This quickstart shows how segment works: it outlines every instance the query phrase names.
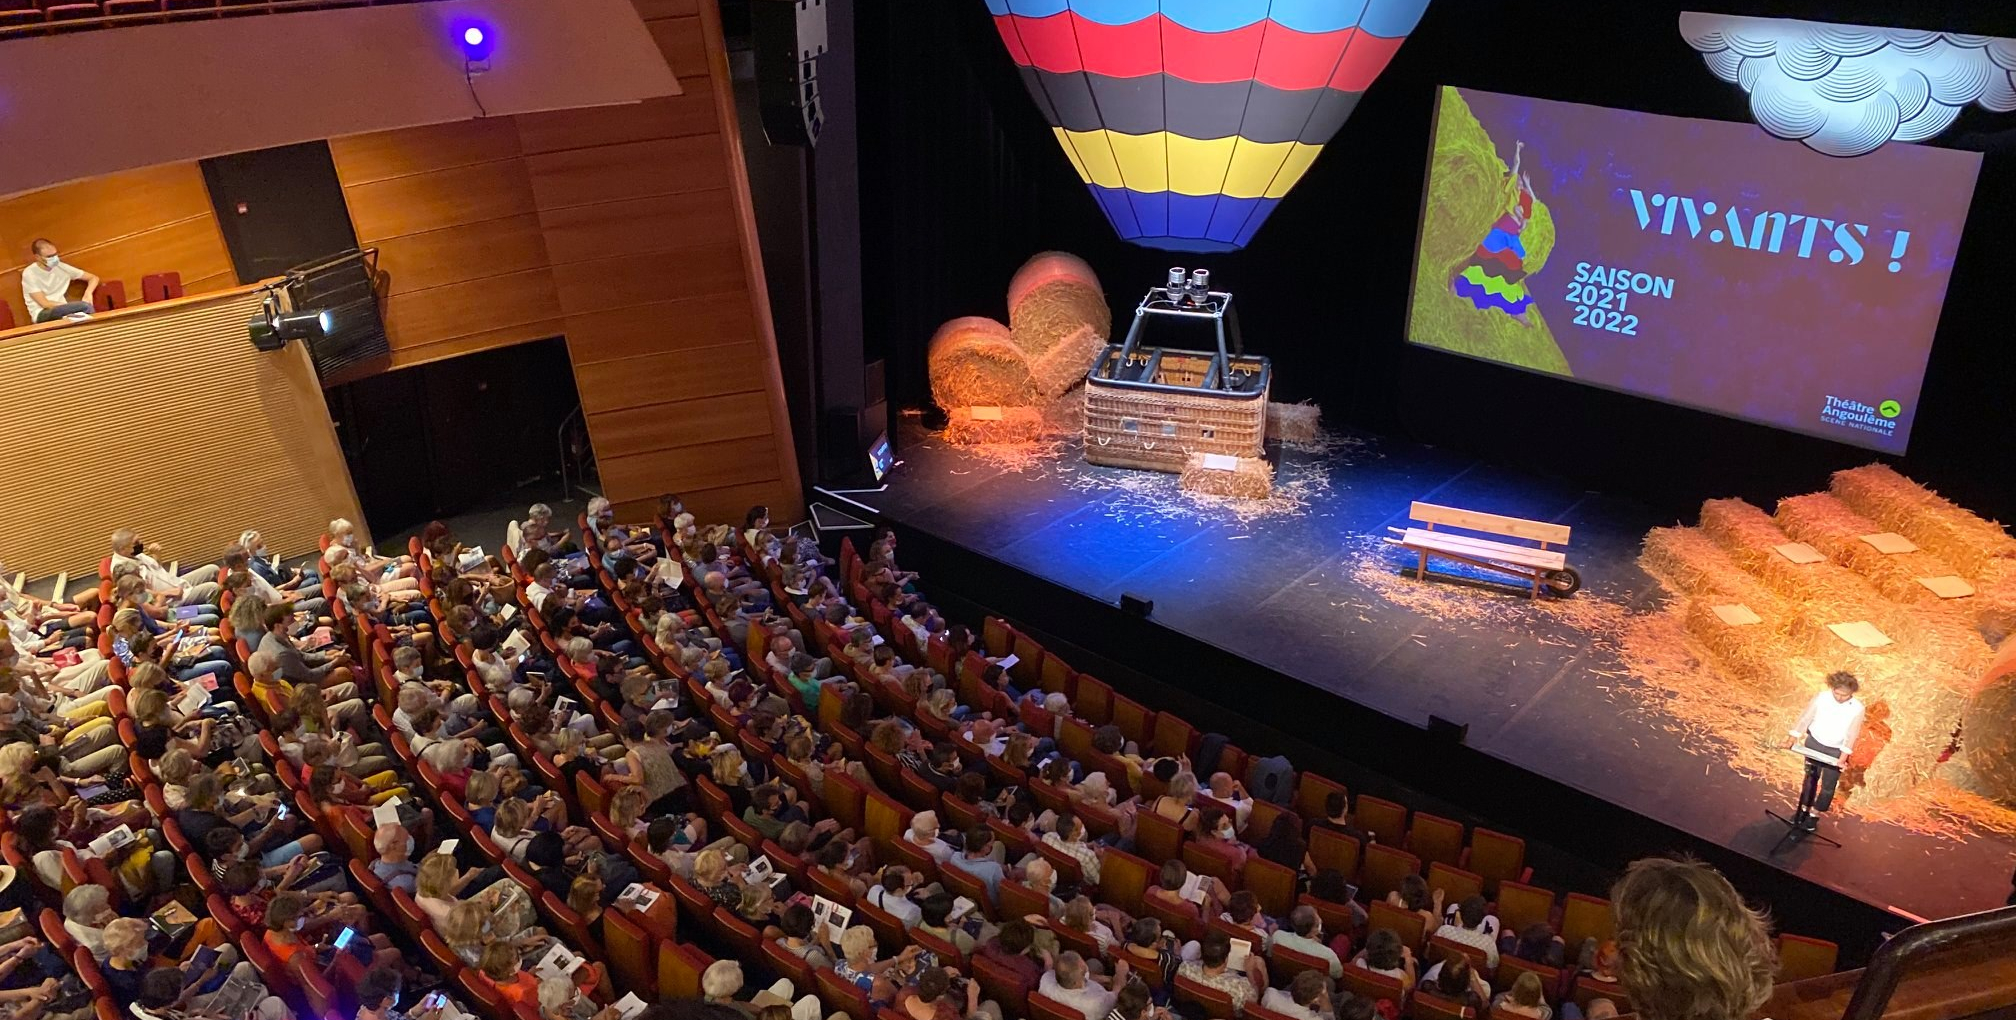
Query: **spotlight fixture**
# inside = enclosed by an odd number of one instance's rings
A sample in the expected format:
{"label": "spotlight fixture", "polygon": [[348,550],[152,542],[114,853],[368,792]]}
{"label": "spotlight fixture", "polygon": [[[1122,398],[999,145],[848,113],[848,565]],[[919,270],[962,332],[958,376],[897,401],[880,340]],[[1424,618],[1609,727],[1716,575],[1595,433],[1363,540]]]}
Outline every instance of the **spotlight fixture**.
{"label": "spotlight fixture", "polygon": [[495,46],[495,36],[490,27],[481,23],[469,22],[456,27],[456,38],[467,60],[473,63],[480,63],[488,60]]}
{"label": "spotlight fixture", "polygon": [[325,309],[312,309],[280,314],[269,306],[266,314],[252,319],[248,323],[248,334],[255,347],[261,350],[280,350],[288,340],[313,341],[321,339],[334,329],[332,312]]}
{"label": "spotlight fixture", "polygon": [[333,314],[327,309],[313,309],[278,315],[274,321],[276,329],[282,340],[297,340],[310,341],[320,339],[333,330]]}

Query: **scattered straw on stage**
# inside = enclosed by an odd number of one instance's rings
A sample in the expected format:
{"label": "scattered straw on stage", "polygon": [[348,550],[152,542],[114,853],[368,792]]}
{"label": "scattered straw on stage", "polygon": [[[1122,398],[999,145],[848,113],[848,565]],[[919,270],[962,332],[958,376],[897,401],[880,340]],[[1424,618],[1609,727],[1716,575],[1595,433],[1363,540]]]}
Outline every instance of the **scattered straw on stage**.
{"label": "scattered straw on stage", "polygon": [[961,407],[950,410],[944,435],[947,441],[960,446],[1007,444],[1029,444],[1041,441],[1050,424],[1041,410],[1031,407]]}
{"label": "scattered straw on stage", "polygon": [[[1366,551],[1352,576],[1382,598],[1433,619],[1485,620],[1512,630],[1523,622],[1535,641],[1564,624],[1587,636],[1586,677],[1647,723],[1671,733],[1706,762],[1792,790],[1802,769],[1781,747],[1785,729],[1831,670],[1849,668],[1861,678],[1869,719],[1844,780],[1844,811],[1924,833],[1961,838],[1981,828],[2016,835],[2016,674],[2011,647],[1996,665],[1984,633],[1984,590],[1968,598],[1940,599],[1915,581],[1922,572],[1939,571],[1995,581],[2016,566],[2016,540],[1881,466],[1839,473],[1830,492],[1785,499],[1774,515],[1736,499],[1704,503],[1698,527],[1656,528],[1646,536],[1639,564],[1669,592],[1664,603],[1648,611],[1627,610],[1628,595],[1598,586],[1571,600],[1532,600],[1460,583],[1415,583],[1383,552]],[[1826,626],[1860,620],[1875,624],[1892,643],[1858,650]],[[1919,546],[1918,552],[1879,553],[1860,536],[1885,531],[1903,534]],[[1826,558],[1797,565],[1776,547],[1804,541]],[[1963,716],[1967,722],[1958,749],[1950,745]]]}

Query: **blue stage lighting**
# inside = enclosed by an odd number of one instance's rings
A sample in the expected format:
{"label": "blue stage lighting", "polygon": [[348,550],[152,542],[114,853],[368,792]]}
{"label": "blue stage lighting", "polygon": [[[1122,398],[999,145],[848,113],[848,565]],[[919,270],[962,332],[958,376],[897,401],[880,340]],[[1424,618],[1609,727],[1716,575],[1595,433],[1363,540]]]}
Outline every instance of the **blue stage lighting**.
{"label": "blue stage lighting", "polygon": [[459,27],[458,39],[467,59],[478,62],[487,60],[494,48],[495,42],[494,34],[488,26],[477,23],[467,23]]}

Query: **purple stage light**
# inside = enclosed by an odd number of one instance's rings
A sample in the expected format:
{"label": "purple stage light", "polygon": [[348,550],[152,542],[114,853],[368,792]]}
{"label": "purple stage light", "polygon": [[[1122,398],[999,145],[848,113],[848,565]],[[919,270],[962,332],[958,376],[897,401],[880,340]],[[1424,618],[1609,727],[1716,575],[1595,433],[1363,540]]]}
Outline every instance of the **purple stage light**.
{"label": "purple stage light", "polygon": [[488,59],[495,45],[494,35],[489,26],[478,23],[466,23],[458,27],[457,38],[467,60],[474,62],[480,62]]}

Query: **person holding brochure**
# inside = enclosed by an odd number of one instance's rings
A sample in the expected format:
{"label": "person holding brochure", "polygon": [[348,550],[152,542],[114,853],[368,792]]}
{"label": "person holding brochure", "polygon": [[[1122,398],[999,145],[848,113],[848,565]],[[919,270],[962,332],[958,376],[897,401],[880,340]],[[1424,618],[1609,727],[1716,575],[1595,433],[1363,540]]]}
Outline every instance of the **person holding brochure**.
{"label": "person holding brochure", "polygon": [[1163,862],[1156,884],[1145,890],[1144,895],[1174,909],[1196,914],[1201,924],[1208,916],[1215,916],[1225,910],[1230,900],[1230,893],[1221,881],[1212,876],[1191,872],[1179,859]]}
{"label": "person holding brochure", "polygon": [[1864,706],[1856,696],[1860,685],[1854,674],[1837,670],[1826,678],[1827,688],[1814,696],[1790,731],[1784,746],[1797,752],[1805,752],[1804,772],[1798,808],[1792,820],[1796,828],[1810,834],[1817,829],[1818,815],[1830,811],[1841,774],[1842,765],[1851,753],[1862,728],[1865,716]]}
{"label": "person holding brochure", "polygon": [[[799,903],[792,903],[783,910],[778,923],[778,934],[774,940],[788,952],[802,959],[815,970],[832,967],[836,953],[832,941],[833,922],[837,912],[845,912],[851,920],[851,910],[822,897],[816,897],[812,907]],[[847,920],[842,919],[837,926],[844,932]]]}
{"label": "person holding brochure", "polygon": [[1224,932],[1213,929],[1207,931],[1199,943],[1199,959],[1180,964],[1176,976],[1190,979],[1225,993],[1231,998],[1235,1014],[1261,996],[1268,987],[1267,971],[1264,956],[1251,951],[1250,943],[1242,959],[1235,959],[1233,941]]}

